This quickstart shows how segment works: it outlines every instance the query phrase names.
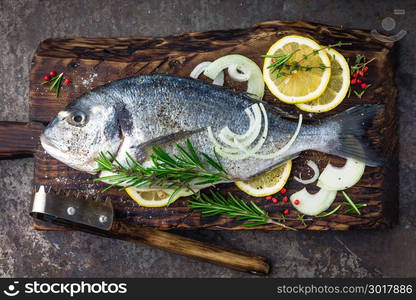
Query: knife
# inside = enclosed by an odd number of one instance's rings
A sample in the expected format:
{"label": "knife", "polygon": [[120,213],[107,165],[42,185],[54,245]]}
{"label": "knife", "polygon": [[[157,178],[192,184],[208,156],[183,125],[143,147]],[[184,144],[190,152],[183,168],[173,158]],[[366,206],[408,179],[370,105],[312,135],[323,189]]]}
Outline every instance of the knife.
{"label": "knife", "polygon": [[145,227],[135,224],[127,223],[117,219],[110,199],[93,198],[56,192],[49,189],[42,185],[38,188],[33,197],[31,216],[38,219],[84,232],[109,238],[113,238],[154,247],[170,252],[211,263],[235,270],[246,272],[257,275],[264,275],[269,273],[270,267],[265,258],[250,254],[213,245],[149,227]]}

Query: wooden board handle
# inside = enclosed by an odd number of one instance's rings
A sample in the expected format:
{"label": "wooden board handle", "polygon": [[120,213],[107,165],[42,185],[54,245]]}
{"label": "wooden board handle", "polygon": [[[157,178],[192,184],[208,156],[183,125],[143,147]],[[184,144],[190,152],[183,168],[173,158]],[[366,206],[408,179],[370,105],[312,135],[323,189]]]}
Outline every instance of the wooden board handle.
{"label": "wooden board handle", "polygon": [[265,258],[251,254],[238,251],[232,250],[202,242],[171,233],[147,227],[136,226],[119,222],[114,222],[111,232],[115,233],[115,238],[154,247],[170,252],[211,263],[221,266],[240,271],[246,272],[257,275],[264,275],[269,273],[270,267]]}
{"label": "wooden board handle", "polygon": [[34,152],[38,144],[39,137],[44,127],[41,123],[33,123],[11,122],[0,121],[0,158],[9,158],[29,156],[33,155]]}

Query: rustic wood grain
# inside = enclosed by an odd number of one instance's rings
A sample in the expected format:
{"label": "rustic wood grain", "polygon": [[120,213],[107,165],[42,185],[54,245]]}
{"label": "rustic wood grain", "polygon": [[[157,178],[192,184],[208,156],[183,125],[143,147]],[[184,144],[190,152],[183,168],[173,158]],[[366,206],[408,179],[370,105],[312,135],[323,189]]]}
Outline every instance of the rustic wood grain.
{"label": "rustic wood grain", "polygon": [[110,237],[136,243],[143,244],[181,255],[226,267],[232,269],[257,275],[265,275],[269,273],[271,267],[263,257],[234,250],[227,249],[219,246],[213,245],[188,238],[179,235],[161,231],[153,228],[138,226],[134,226],[121,222],[115,222],[112,227]]}
{"label": "rustic wood grain", "polygon": [[[339,50],[346,58],[353,59],[357,53],[365,54],[369,58],[377,58],[371,64],[368,79],[372,86],[361,100],[353,95],[331,112],[318,115],[305,115],[311,119],[324,118],[359,104],[385,104],[385,110],[369,134],[369,138],[384,155],[387,163],[382,167],[376,168],[367,167],[364,176],[358,184],[347,191],[355,202],[368,204],[361,215],[337,213],[327,218],[315,219],[305,225],[297,220],[288,220],[286,224],[298,229],[319,230],[336,230],[380,228],[390,226],[396,222],[398,210],[398,137],[397,133],[396,90],[393,82],[395,61],[392,44],[376,41],[368,31],[344,29],[297,21],[270,21],[242,30],[200,32],[161,38],[146,37],[142,38],[76,39],[50,39],[41,43],[33,59],[30,80],[30,121],[48,122],[67,104],[92,88],[119,79],[140,74],[164,72],[186,77],[198,63],[208,60],[212,61],[223,55],[236,53],[248,56],[261,66],[262,60],[261,56],[277,39],[289,34],[297,34],[309,37],[322,44],[333,44],[339,41],[353,43]],[[201,228],[239,230],[244,228],[242,222],[222,217],[201,218],[198,213],[192,213],[186,208],[187,200],[182,198],[167,208],[144,208],[139,206],[124,193],[114,189],[101,196],[111,198],[116,210],[116,217],[127,222],[164,229],[178,228],[183,229]],[[83,194],[101,195],[100,191],[104,185],[92,182],[92,176],[74,170],[56,161],[39,148],[36,153],[35,186],[42,184],[57,190],[68,190]],[[321,170],[329,161],[336,165],[343,165],[343,159],[308,150],[295,160],[291,177],[287,183],[288,195],[302,187],[292,178],[300,172],[306,176],[310,171],[306,166],[306,160],[311,159],[317,162]],[[44,74],[53,69],[72,79],[73,84],[63,87],[60,98],[56,98],[53,93],[38,84]],[[296,219],[297,214],[290,204],[280,201],[276,204],[262,199],[249,198],[229,183],[220,187],[222,191],[231,191],[247,199],[251,199],[275,216],[279,216],[284,209],[291,209],[288,218]],[[298,114],[297,108],[277,101],[266,88],[265,99],[287,111]],[[269,225],[256,228],[271,230],[282,230],[279,226]],[[226,84],[242,90],[244,85],[236,85],[227,78]],[[333,207],[344,201],[339,193]],[[311,184],[310,191],[317,190]]]}
{"label": "rustic wood grain", "polygon": [[38,138],[44,127],[41,123],[33,123],[11,122],[0,121],[0,158],[11,158],[28,156],[32,156],[38,146]]}

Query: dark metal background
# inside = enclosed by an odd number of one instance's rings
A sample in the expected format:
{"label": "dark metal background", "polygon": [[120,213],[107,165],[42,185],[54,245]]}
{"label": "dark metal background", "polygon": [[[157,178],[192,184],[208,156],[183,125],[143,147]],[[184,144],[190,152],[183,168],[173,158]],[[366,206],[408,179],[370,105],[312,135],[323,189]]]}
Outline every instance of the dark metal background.
{"label": "dark metal background", "polygon": [[[272,263],[272,277],[416,277],[416,159],[415,51],[416,5],[415,1],[252,1],[191,1],[113,1],[104,0],[82,1],[32,1],[0,0],[0,120],[13,121],[27,121],[28,111],[28,75],[32,56],[39,42],[47,37],[65,37],[150,36],[218,29],[247,27],[264,20],[281,19],[299,19],[339,26],[382,30],[381,21],[386,17],[394,17],[397,27],[390,33],[397,33],[403,28],[409,33],[399,42],[397,84],[399,88],[400,132],[400,214],[400,225],[391,230],[381,231],[322,232],[227,232],[209,231],[185,232],[186,235],[226,246],[253,252],[269,257]],[[74,232],[37,232],[32,229],[29,215],[33,166],[33,159],[0,161],[0,277],[64,277],[107,277],[243,277],[250,276],[149,248]],[[394,15],[394,9],[405,9],[405,15]]]}

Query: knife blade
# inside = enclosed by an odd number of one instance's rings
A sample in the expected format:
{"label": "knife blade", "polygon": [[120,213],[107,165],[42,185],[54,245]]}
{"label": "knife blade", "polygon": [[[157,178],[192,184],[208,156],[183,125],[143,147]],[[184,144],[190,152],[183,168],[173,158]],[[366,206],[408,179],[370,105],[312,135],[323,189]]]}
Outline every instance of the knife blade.
{"label": "knife blade", "polygon": [[264,257],[229,249],[195,240],[175,234],[148,227],[123,222],[115,217],[114,210],[110,199],[101,199],[74,195],[50,190],[44,186],[40,186],[34,194],[33,198],[31,216],[38,219],[84,232],[109,238],[113,238],[154,247],[170,252],[200,260],[236,270],[258,275],[264,275],[269,273],[270,267]]}

